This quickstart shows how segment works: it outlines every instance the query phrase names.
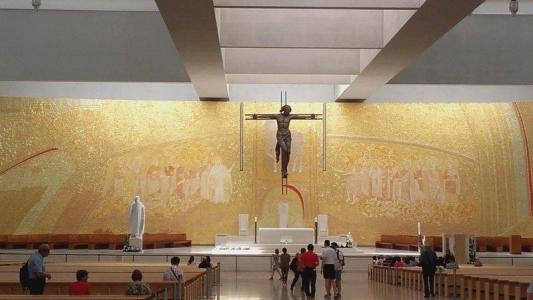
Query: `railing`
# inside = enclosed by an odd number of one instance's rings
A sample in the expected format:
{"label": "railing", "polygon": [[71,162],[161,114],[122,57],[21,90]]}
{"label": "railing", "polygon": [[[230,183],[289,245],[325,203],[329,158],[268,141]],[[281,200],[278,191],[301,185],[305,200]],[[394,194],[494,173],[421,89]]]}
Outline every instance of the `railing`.
{"label": "railing", "polygon": [[215,294],[214,287],[221,285],[220,284],[220,273],[221,267],[219,262],[215,267],[206,269],[206,271],[193,277],[185,282],[178,282],[174,284],[172,291],[167,293],[173,298],[167,298],[174,300],[188,300],[209,299],[215,295],[219,295],[218,290]]}
{"label": "railing", "polygon": [[168,288],[163,288],[157,291],[156,291],[154,295],[146,298],[146,300],[168,300]]}
{"label": "railing", "polygon": [[[454,298],[467,299],[513,299],[517,300],[527,298],[526,291],[528,287],[531,276],[530,270],[524,273],[514,270],[508,274],[491,275],[490,274],[457,274],[455,270],[446,270],[444,271],[435,273],[434,284],[434,291],[439,295],[446,297],[453,296]],[[388,284],[401,286],[409,289],[423,291],[423,283],[422,272],[420,268],[397,268],[373,265],[369,265],[368,272],[368,279]],[[524,277],[528,280],[520,280]]]}

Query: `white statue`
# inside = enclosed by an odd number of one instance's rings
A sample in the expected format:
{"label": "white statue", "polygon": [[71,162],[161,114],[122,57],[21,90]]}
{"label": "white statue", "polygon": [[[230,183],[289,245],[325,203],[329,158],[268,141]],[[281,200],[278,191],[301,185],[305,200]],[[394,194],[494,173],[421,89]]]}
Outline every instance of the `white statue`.
{"label": "white statue", "polygon": [[129,208],[128,219],[129,230],[129,234],[133,237],[138,238],[142,238],[144,233],[145,221],[145,207],[141,200],[139,196],[136,196],[134,200],[131,204]]}

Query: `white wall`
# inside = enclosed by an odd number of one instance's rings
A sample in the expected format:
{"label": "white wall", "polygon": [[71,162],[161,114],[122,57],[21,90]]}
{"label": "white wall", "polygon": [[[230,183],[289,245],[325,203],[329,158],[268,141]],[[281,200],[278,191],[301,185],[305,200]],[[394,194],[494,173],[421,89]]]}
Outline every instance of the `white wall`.
{"label": "white wall", "polygon": [[23,97],[48,98],[100,99],[150,100],[193,100],[197,101],[198,97],[191,83],[134,83],[112,82],[44,82],[40,81],[36,82],[18,82],[0,81],[0,96]]}
{"label": "white wall", "polygon": [[[137,83],[107,82],[12,82],[0,81],[0,96],[50,98],[101,99],[159,100],[192,100],[197,101],[198,97],[191,83],[153,83],[149,82]],[[533,85],[507,85],[503,86],[483,85],[425,85],[403,84],[388,84],[379,90],[364,103],[373,103],[398,102],[402,103],[413,102],[503,102],[533,101]],[[335,85],[329,85],[274,84],[229,84],[230,101],[255,101],[276,102],[280,100],[280,91],[287,91],[289,102],[333,102],[335,98]]]}

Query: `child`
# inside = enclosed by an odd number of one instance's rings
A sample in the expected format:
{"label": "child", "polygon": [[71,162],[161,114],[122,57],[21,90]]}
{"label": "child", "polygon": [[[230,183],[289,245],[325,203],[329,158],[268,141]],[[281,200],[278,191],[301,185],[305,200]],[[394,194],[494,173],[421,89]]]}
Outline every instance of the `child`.
{"label": "child", "polygon": [[269,280],[273,280],[274,273],[276,272],[279,274],[280,278],[280,280],[282,279],[282,275],[280,269],[280,260],[279,249],[275,249],[275,253],[272,256],[272,271],[271,276],[269,279]]}
{"label": "child", "polygon": [[290,263],[290,256],[287,252],[287,250],[288,249],[284,248],[282,249],[282,253],[280,257],[280,264],[282,275],[282,281],[285,286],[287,284],[287,280]]}
{"label": "child", "polygon": [[90,285],[88,282],[88,272],[85,270],[78,270],[76,273],[76,277],[77,281],[70,284],[69,287],[69,295],[90,295]]}

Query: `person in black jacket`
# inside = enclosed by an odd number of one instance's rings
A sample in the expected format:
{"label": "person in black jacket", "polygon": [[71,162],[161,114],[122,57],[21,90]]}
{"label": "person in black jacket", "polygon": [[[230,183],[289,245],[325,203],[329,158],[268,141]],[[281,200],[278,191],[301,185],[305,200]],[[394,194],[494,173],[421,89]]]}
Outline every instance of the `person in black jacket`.
{"label": "person in black jacket", "polygon": [[429,297],[430,295],[434,297],[434,276],[436,271],[437,263],[437,256],[433,249],[429,246],[425,246],[420,254],[419,263],[422,268],[423,275],[424,289],[424,297]]}

